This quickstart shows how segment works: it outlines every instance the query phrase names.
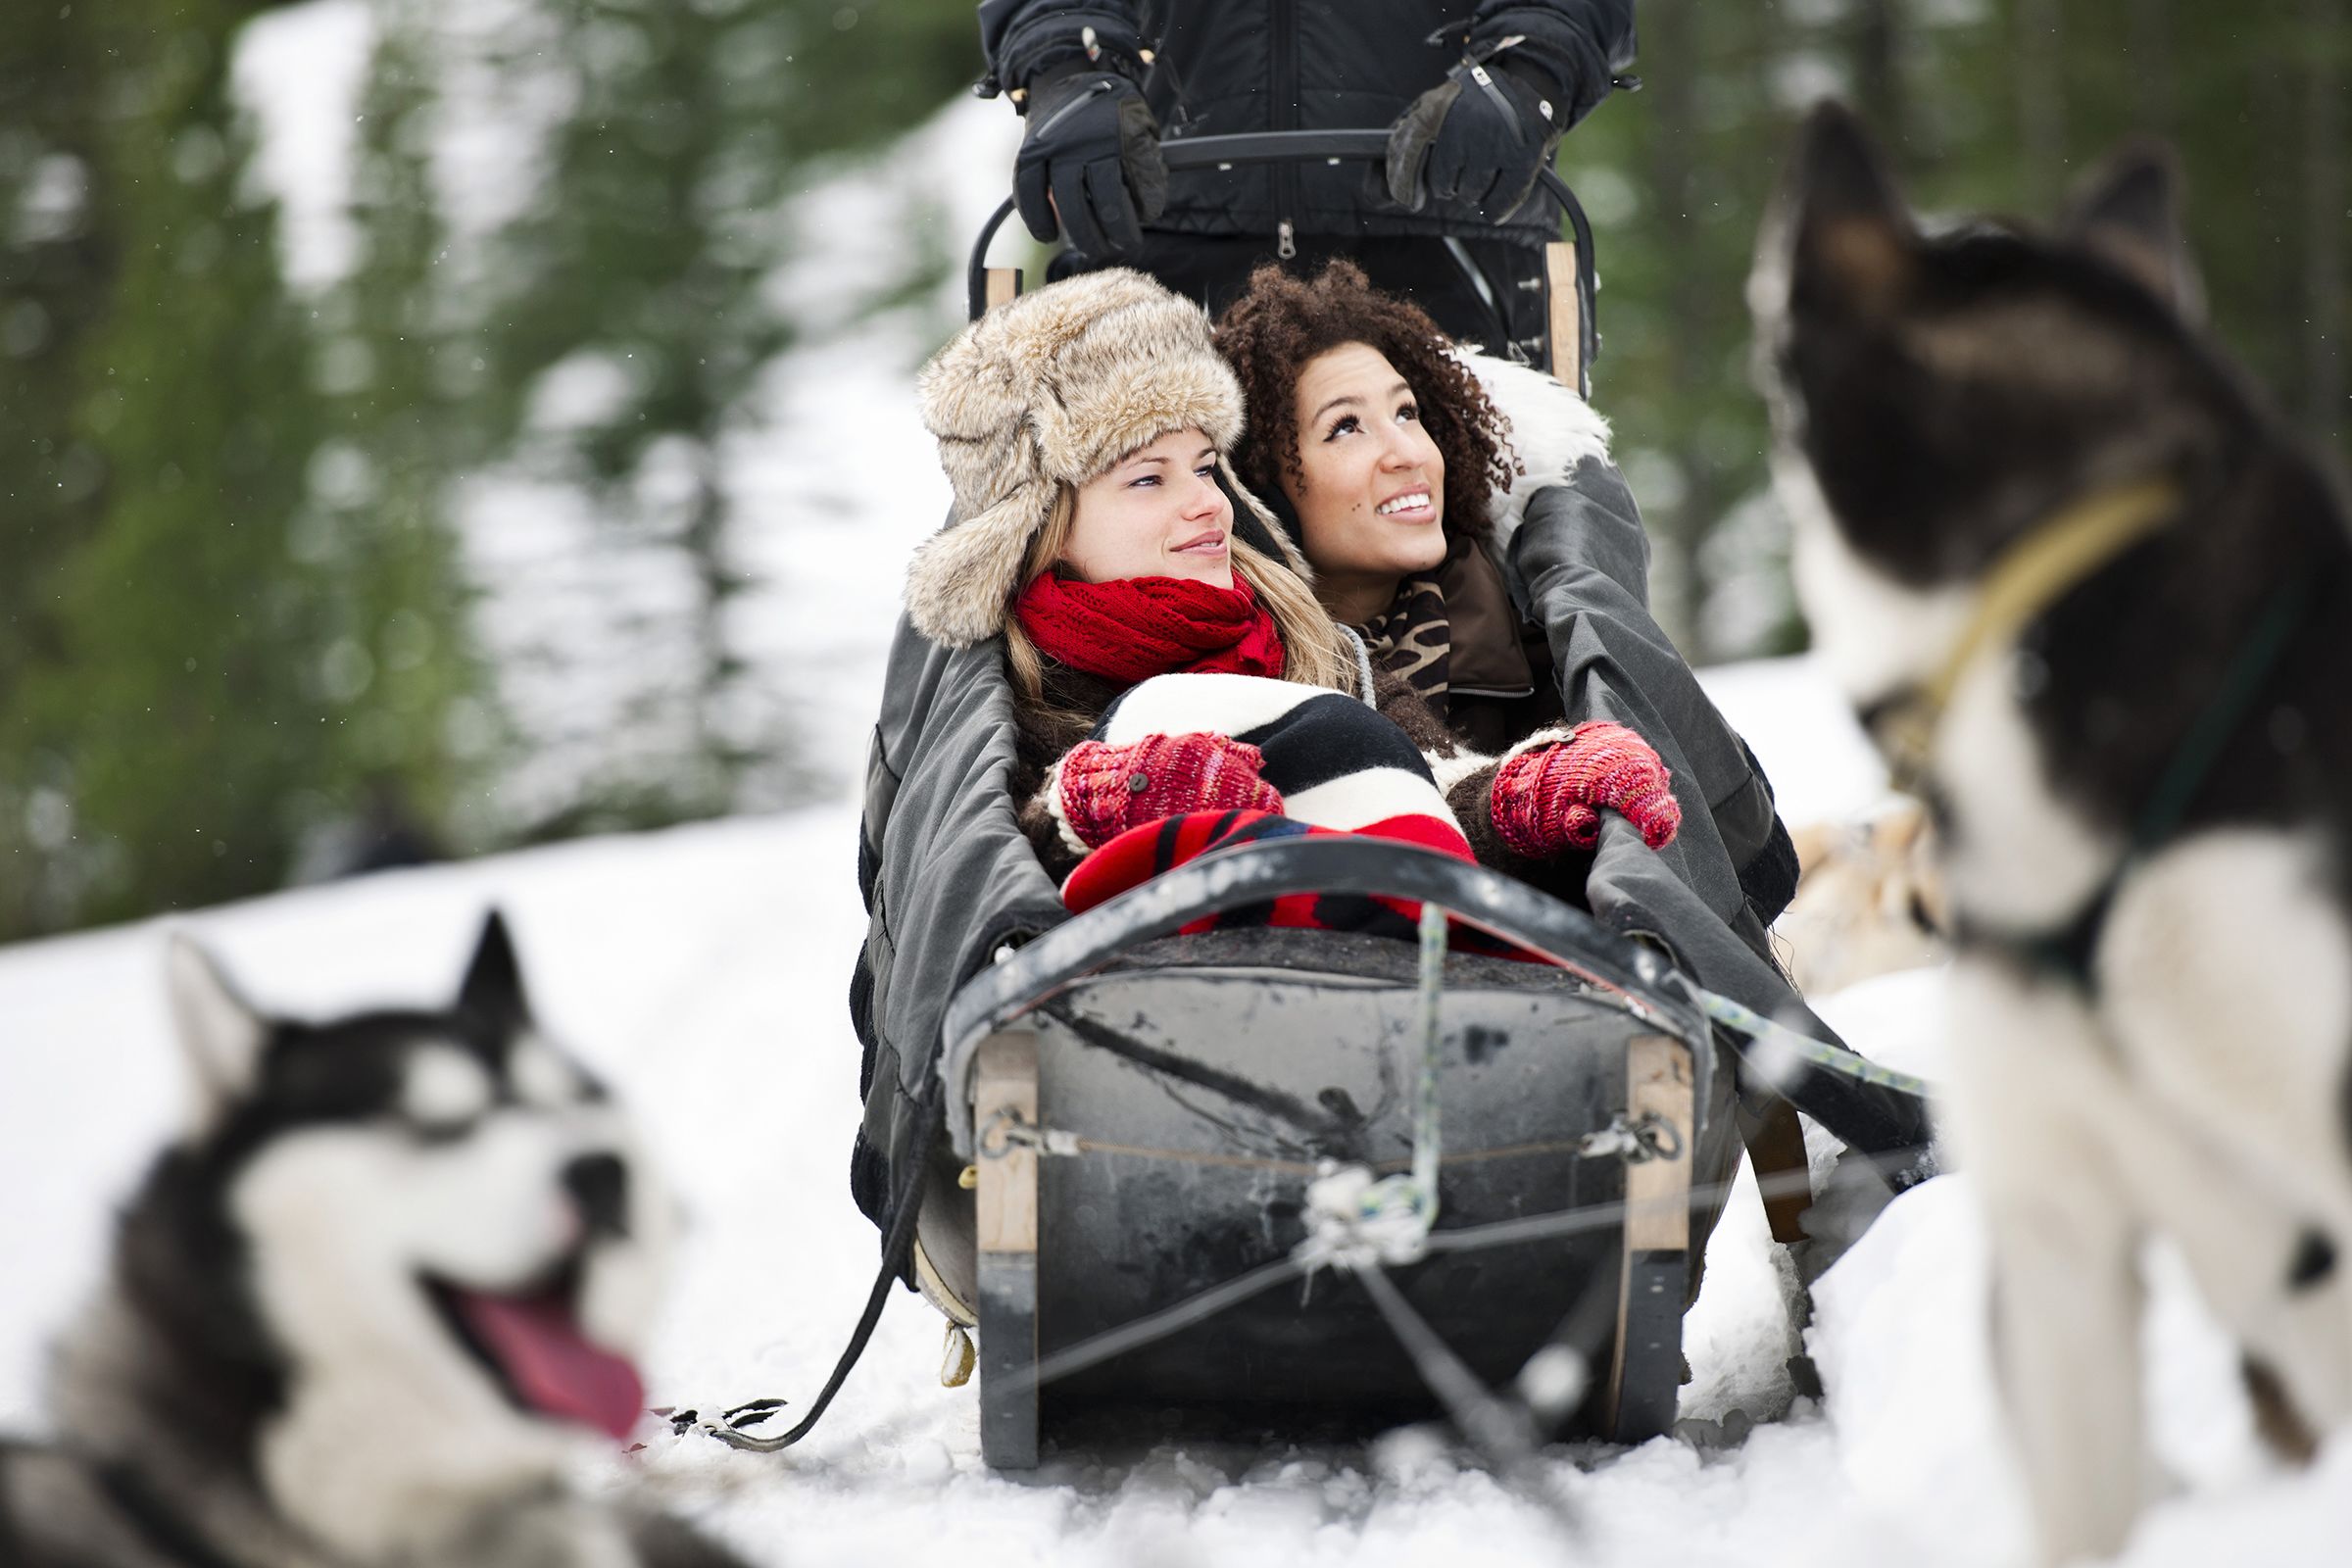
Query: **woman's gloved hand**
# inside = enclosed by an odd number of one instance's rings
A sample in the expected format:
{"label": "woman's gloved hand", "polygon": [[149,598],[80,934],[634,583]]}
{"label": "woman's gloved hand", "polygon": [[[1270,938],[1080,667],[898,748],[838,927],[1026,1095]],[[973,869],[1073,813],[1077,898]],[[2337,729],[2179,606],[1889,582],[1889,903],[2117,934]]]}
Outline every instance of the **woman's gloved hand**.
{"label": "woman's gloved hand", "polygon": [[1491,797],[1494,825],[1512,853],[1531,859],[1547,859],[1568,848],[1591,849],[1598,842],[1600,808],[1616,809],[1638,828],[1649,849],[1661,849],[1672,841],[1680,825],[1681,809],[1671,791],[1671,775],[1656,752],[1633,730],[1614,722],[1591,721],[1577,726],[1566,740],[1527,750],[1504,760],[1494,779]]}
{"label": "woman's gloved hand", "polygon": [[1132,827],[1196,810],[1251,809],[1278,813],[1284,808],[1281,794],[1259,776],[1264,758],[1258,747],[1218,734],[1203,732],[1153,736],[1120,746],[1088,741],[1075,747],[1059,761],[1053,796],[1054,808],[1072,835],[1089,849],[1098,848]]}

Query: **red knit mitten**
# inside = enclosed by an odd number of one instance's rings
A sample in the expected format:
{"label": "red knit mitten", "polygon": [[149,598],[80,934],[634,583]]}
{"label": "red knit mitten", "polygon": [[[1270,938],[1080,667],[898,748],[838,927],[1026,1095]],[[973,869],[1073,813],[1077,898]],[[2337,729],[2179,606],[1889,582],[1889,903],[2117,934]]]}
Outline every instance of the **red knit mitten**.
{"label": "red knit mitten", "polygon": [[1281,794],[1258,775],[1264,759],[1258,747],[1218,734],[1201,732],[1177,735],[1152,735],[1123,746],[1085,741],[1070,751],[1059,765],[1058,811],[1076,838],[1096,849],[1129,828],[1194,810],[1252,809],[1278,813],[1284,808]]}
{"label": "red knit mitten", "polygon": [[1547,858],[1570,847],[1589,849],[1597,844],[1600,808],[1616,809],[1640,830],[1645,844],[1654,851],[1673,841],[1682,813],[1670,787],[1670,774],[1655,751],[1635,732],[1617,723],[1593,721],[1579,725],[1565,741],[1531,749],[1507,760],[1497,771],[1492,789],[1493,822],[1511,852],[1530,859]]}

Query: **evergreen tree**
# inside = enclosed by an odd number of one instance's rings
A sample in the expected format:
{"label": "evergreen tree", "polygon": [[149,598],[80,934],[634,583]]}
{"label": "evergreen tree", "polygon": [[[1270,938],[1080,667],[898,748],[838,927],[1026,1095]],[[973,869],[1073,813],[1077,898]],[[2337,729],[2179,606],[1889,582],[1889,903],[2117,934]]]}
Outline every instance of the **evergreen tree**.
{"label": "evergreen tree", "polygon": [[459,808],[485,772],[498,732],[469,618],[474,601],[458,555],[450,503],[452,486],[490,455],[481,417],[488,378],[481,328],[442,280],[447,239],[427,163],[435,110],[432,36],[413,8],[385,8],[363,100],[351,207],[360,239],[358,264],[318,308],[314,377],[324,402],[327,435],[313,459],[308,500],[298,533],[305,555],[329,567],[339,591],[335,676],[352,712],[351,760],[367,783],[355,807],[364,813],[392,811],[434,837],[478,840],[492,824]]}
{"label": "evergreen tree", "polygon": [[[416,795],[428,809],[448,786],[440,738],[450,700],[466,678],[443,545],[389,466],[371,493],[348,481],[401,440],[396,410],[364,443],[331,437],[330,412],[310,387],[317,350],[310,316],[282,284],[273,206],[253,194],[247,127],[228,103],[227,65],[236,30],[258,8],[241,0],[131,0],[60,15],[63,59],[93,63],[31,132],[77,166],[86,194],[69,222],[11,255],[38,286],[0,305],[0,317],[24,322],[27,304],[70,328],[19,362],[28,395],[10,403],[42,427],[32,441],[33,492],[56,503],[24,509],[39,545],[11,621],[0,765],[0,842],[11,861],[0,932],[16,934],[229,899],[282,885],[309,836],[375,795]],[[85,272],[40,270],[56,245],[77,245],[99,263]],[[24,483],[23,448],[12,453],[11,485]]]}
{"label": "evergreen tree", "polygon": [[36,660],[56,660],[58,573],[76,543],[92,533],[105,505],[105,465],[87,435],[121,416],[122,392],[84,379],[87,341],[102,321],[121,252],[111,211],[91,188],[109,63],[90,28],[44,5],[0,30],[0,938],[57,923],[67,904],[50,862],[67,845],[72,823],[66,758],[36,746],[22,714],[24,683]]}
{"label": "evergreen tree", "polygon": [[[508,428],[542,465],[587,485],[612,528],[607,547],[682,567],[683,607],[666,614],[649,609],[614,630],[640,645],[635,703],[587,797],[533,832],[659,821],[727,809],[744,802],[749,770],[788,751],[779,694],[751,689],[729,619],[746,587],[720,449],[743,424],[759,373],[791,337],[765,287],[792,241],[779,224],[797,178],[813,158],[910,128],[969,74],[976,33],[969,6],[941,1],[896,6],[741,0],[673,8],[590,0],[563,35],[577,105],[557,137],[547,190],[532,214],[504,238],[496,364]],[[585,359],[621,372],[623,392],[546,450],[521,423],[528,393],[553,367]]]}
{"label": "evergreen tree", "polygon": [[[683,558],[692,590],[683,613],[616,630],[641,642],[630,736],[616,736],[599,791],[604,806],[639,822],[672,819],[727,809],[751,750],[723,721],[743,667],[728,640],[725,617],[745,584],[730,552],[719,448],[761,366],[785,344],[785,330],[760,289],[778,253],[772,223],[782,194],[772,143],[745,114],[750,62],[782,59],[789,21],[775,5],[655,7],[595,0],[564,37],[577,107],[557,135],[547,192],[506,241],[501,272],[511,293],[499,306],[499,377],[517,432],[524,395],[549,368],[579,356],[600,359],[620,378],[620,394],[565,433],[554,471],[583,481],[622,534],[613,547],[643,551],[649,541]],[[657,455],[658,482],[638,483]]]}

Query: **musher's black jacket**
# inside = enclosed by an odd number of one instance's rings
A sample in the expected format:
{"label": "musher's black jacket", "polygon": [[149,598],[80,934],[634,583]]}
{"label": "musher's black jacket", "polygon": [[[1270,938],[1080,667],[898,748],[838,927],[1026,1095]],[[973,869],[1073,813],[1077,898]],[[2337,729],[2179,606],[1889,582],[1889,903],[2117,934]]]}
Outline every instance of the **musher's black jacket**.
{"label": "musher's black jacket", "polygon": [[[977,10],[990,72],[982,90],[1024,87],[1042,72],[1085,59],[1085,28],[1095,30],[1096,64],[1139,78],[1165,135],[1228,134],[1280,129],[1384,128],[1471,50],[1483,56],[1501,47],[1556,81],[1566,98],[1562,120],[1573,123],[1608,94],[1612,75],[1631,68],[1636,46],[1634,0],[984,0]],[[1297,234],[1504,237],[1535,245],[1558,236],[1547,205],[1530,202],[1519,222],[1494,227],[1458,214],[1402,211],[1387,198],[1379,165],[1196,172],[1171,175],[1167,208],[1152,229],[1200,235],[1278,237],[1286,221]]]}

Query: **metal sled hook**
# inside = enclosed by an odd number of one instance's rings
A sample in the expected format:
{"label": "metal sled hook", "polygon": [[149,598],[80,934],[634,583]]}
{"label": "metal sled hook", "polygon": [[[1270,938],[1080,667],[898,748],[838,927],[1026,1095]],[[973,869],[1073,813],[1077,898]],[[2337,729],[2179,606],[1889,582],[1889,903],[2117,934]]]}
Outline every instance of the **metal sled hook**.
{"label": "metal sled hook", "polygon": [[1014,1149],[1027,1149],[1047,1156],[1074,1156],[1083,1152],[1082,1143],[1077,1134],[1064,1130],[1039,1127],[1026,1121],[1016,1108],[1006,1107],[999,1111],[978,1129],[975,1139],[978,1155],[985,1160],[1003,1158]]}
{"label": "metal sled hook", "polygon": [[1652,1111],[1631,1119],[1621,1112],[1605,1127],[1579,1139],[1577,1152],[1585,1157],[1620,1156],[1631,1165],[1655,1159],[1676,1160],[1684,1154],[1684,1141],[1680,1129],[1670,1120]]}

